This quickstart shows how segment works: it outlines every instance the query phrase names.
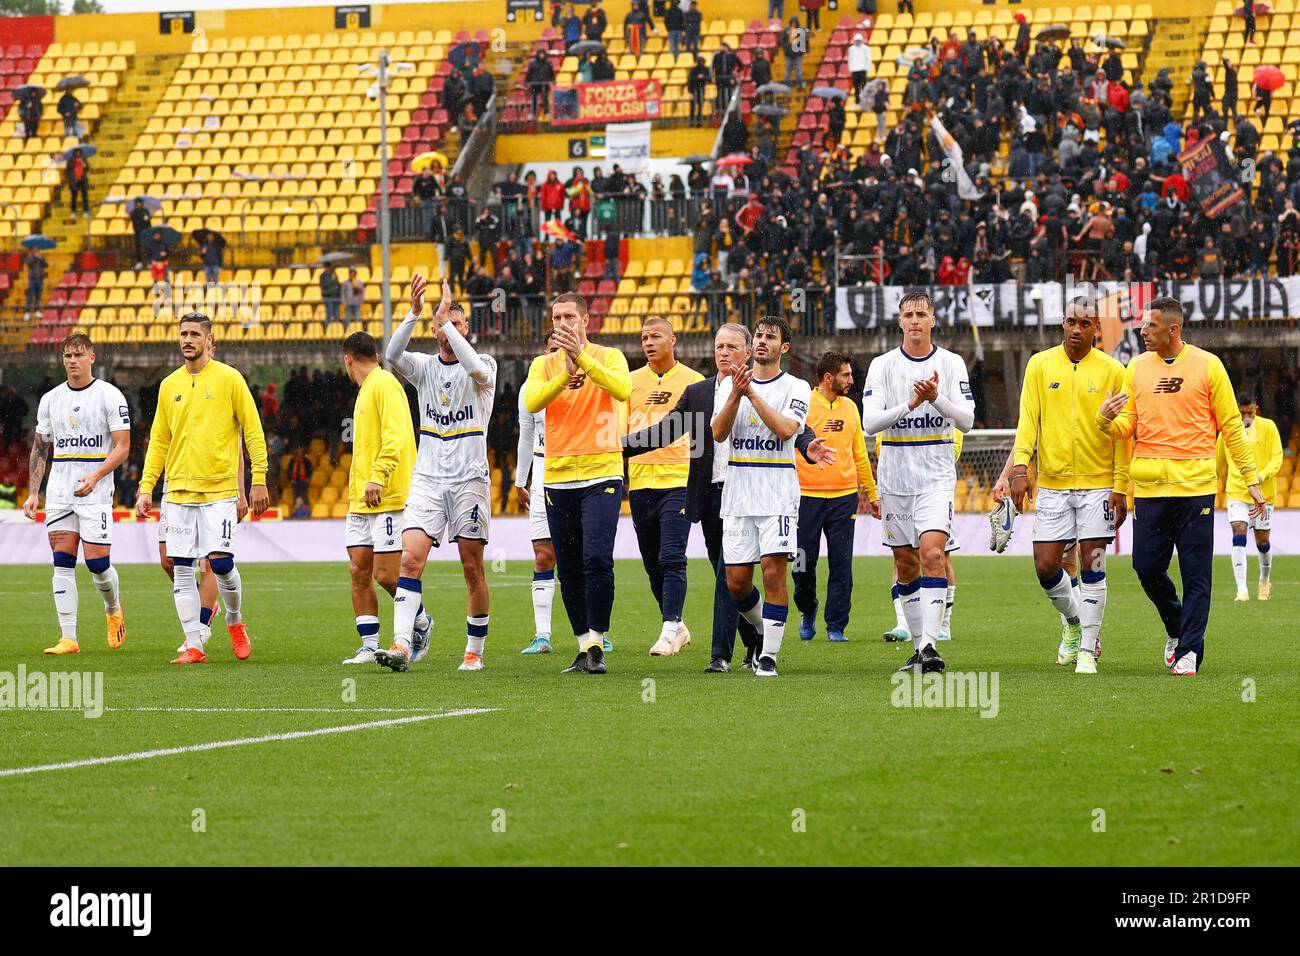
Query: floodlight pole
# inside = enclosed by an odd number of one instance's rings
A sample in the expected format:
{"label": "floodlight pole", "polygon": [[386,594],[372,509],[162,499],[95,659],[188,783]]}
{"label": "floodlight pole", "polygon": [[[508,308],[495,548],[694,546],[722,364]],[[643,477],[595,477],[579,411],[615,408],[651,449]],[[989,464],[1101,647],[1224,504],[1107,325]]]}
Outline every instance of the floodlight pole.
{"label": "floodlight pole", "polygon": [[381,136],[380,152],[381,170],[379,222],[382,257],[381,261],[382,273],[381,280],[383,323],[383,345],[386,350],[392,331],[391,250],[391,219],[389,205],[390,182],[388,164],[386,92],[388,79],[389,53],[383,49],[379,53],[377,82],[378,90]]}

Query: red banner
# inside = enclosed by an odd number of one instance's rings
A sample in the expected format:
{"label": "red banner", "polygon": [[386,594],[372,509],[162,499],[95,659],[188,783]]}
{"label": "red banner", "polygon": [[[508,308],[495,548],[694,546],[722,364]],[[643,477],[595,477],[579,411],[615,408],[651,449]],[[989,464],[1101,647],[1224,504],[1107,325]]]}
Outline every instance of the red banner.
{"label": "red banner", "polygon": [[556,87],[553,91],[552,125],[600,124],[652,120],[662,116],[662,84],[658,79],[584,83],[575,87]]}

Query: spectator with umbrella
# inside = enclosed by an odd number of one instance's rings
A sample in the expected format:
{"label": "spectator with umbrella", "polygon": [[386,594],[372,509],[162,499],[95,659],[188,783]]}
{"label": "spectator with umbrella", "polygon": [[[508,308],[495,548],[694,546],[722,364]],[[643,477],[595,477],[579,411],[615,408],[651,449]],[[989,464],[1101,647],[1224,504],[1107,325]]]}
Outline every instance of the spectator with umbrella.
{"label": "spectator with umbrella", "polygon": [[852,77],[854,98],[858,97],[867,80],[872,68],[871,49],[860,32],[853,35],[852,42],[848,49],[847,58],[848,68]]}
{"label": "spectator with umbrella", "polygon": [[59,100],[56,107],[58,113],[62,116],[64,124],[64,136],[80,139],[80,133],[78,121],[78,116],[81,104],[74,94],[71,89],[67,89]]}
{"label": "spectator with umbrella", "polygon": [[1262,113],[1266,122],[1271,108],[1272,94],[1284,85],[1285,79],[1280,70],[1274,66],[1263,65],[1255,68],[1253,94],[1255,110]]}
{"label": "spectator with umbrella", "polygon": [[71,191],[70,200],[71,215],[75,218],[77,213],[77,199],[79,195],[82,200],[82,206],[85,218],[89,220],[88,178],[90,170],[81,148],[76,148],[71,151],[66,164],[66,177]]}
{"label": "spectator with umbrella", "polygon": [[539,49],[528,65],[525,75],[525,81],[529,88],[534,116],[539,117],[547,116],[550,97],[550,91],[555,81],[555,71],[545,52]]}
{"label": "spectator with umbrella", "polygon": [[[151,230],[147,253],[150,264],[151,277],[155,283],[164,282],[169,282],[169,244],[163,230],[159,227]],[[174,230],[169,230],[174,234]]]}
{"label": "spectator with umbrella", "polygon": [[24,259],[24,264],[27,270],[27,279],[26,302],[24,319],[27,320],[34,316],[40,314],[44,285],[48,269],[48,264],[46,260],[40,253],[38,248],[32,247]]}
{"label": "spectator with umbrella", "polygon": [[129,214],[134,230],[137,256],[136,269],[142,269],[146,261],[152,224],[150,211],[147,207],[143,197],[136,197]]}
{"label": "spectator with umbrella", "polygon": [[322,303],[325,310],[325,325],[327,329],[334,322],[341,322],[340,312],[342,297],[341,286],[332,265],[327,265],[321,269],[319,281]]}

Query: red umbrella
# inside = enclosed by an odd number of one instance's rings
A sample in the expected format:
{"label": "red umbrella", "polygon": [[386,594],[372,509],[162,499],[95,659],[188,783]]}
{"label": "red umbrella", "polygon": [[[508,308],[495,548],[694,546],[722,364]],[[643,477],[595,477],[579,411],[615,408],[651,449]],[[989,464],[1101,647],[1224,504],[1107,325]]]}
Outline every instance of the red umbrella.
{"label": "red umbrella", "polygon": [[1284,86],[1286,81],[1282,73],[1276,66],[1262,65],[1255,68],[1254,73],[1254,84],[1259,88],[1270,92],[1274,92]]}
{"label": "red umbrella", "polygon": [[[1271,7],[1265,3],[1254,3],[1254,12],[1256,16],[1262,16],[1271,14]],[[1234,15],[1240,17],[1245,17],[1245,10],[1244,5],[1234,10]]]}
{"label": "red umbrella", "polygon": [[718,159],[715,163],[715,168],[723,168],[731,166],[741,166],[749,164],[754,161],[751,157],[740,154],[734,154]]}

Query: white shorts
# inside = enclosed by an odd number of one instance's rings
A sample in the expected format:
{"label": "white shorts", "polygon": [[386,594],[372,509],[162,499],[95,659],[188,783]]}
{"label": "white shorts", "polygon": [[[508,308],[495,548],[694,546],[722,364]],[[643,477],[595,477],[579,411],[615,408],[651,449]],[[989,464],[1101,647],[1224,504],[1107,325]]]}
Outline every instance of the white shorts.
{"label": "white shorts", "polygon": [[550,540],[551,536],[546,509],[544,488],[535,486],[530,489],[530,507],[529,511],[530,537],[532,541]]}
{"label": "white shorts", "polygon": [[345,548],[362,547],[371,549],[374,554],[400,553],[402,549],[401,535],[404,527],[404,512],[400,510],[376,513],[349,513],[346,518],[345,535]]}
{"label": "white shorts", "polygon": [[213,552],[235,554],[234,541],[237,524],[237,497],[195,504],[167,502],[165,539],[168,557],[173,558],[203,559]]}
{"label": "white shorts", "polygon": [[955,529],[950,529],[949,537],[944,549],[945,553],[951,553],[960,549],[960,543],[955,533]]}
{"label": "white shorts", "polygon": [[759,562],[763,556],[780,555],[793,558],[797,551],[798,520],[797,515],[755,516],[723,516],[723,561],[729,565],[751,565]]}
{"label": "white shorts", "polygon": [[487,541],[491,511],[489,482],[484,480],[467,482],[454,486],[437,486],[412,489],[405,508],[403,530],[420,530],[428,536],[436,548],[446,541],[462,539]]}
{"label": "white shorts", "polygon": [[1252,505],[1248,503],[1234,500],[1228,500],[1227,505],[1228,518],[1230,522],[1235,522],[1245,523],[1251,528],[1258,531],[1271,531],[1271,520],[1274,510],[1274,505],[1268,504],[1264,515],[1259,518],[1251,518],[1249,514]]}
{"label": "white shorts", "polygon": [[167,504],[165,496],[160,500],[158,506],[159,516],[157,537],[159,544],[165,544],[167,528]]}
{"label": "white shorts", "polygon": [[954,491],[949,491],[915,495],[881,495],[881,508],[883,520],[883,542],[886,546],[919,548],[921,534],[931,531],[939,531],[949,536],[951,544],[954,501]]}
{"label": "white shorts", "polygon": [[110,545],[112,540],[113,520],[111,504],[57,503],[47,502],[45,512],[45,525],[47,532],[76,532],[84,543]]}
{"label": "white shorts", "polygon": [[1110,505],[1110,488],[1071,491],[1039,488],[1034,513],[1033,540],[1037,543],[1068,543],[1085,540],[1112,540],[1115,536],[1115,516]]}

